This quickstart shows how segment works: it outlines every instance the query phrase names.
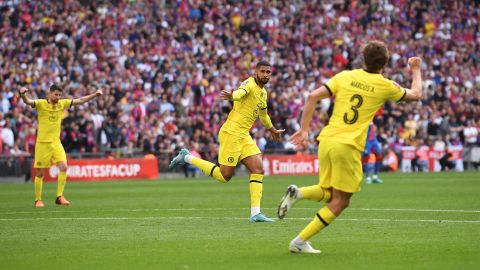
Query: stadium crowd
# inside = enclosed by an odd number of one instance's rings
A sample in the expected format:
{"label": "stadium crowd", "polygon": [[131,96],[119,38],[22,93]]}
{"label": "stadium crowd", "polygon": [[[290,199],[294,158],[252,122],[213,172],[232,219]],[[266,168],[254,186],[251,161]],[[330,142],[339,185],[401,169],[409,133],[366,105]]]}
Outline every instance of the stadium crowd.
{"label": "stadium crowd", "polygon": [[[389,45],[391,60],[383,75],[408,88],[411,80],[405,69],[407,58],[416,55],[423,57],[424,99],[416,104],[387,103],[375,119],[379,131],[377,135],[382,143],[398,152],[401,145],[478,145],[480,141],[480,31],[479,27],[480,1],[447,1],[369,0],[333,1],[327,4],[322,1],[234,1],[224,0],[198,1],[194,0],[160,1],[65,1],[2,1],[0,11],[0,150],[4,155],[21,155],[34,152],[36,112],[19,101],[18,89],[22,86],[29,86],[31,98],[43,98],[51,83],[56,83],[65,88],[65,97],[76,97],[90,93],[101,87],[106,94],[90,105],[67,112],[63,124],[62,141],[67,153],[102,152],[113,149],[128,151],[138,148],[161,157],[170,156],[175,150],[184,145],[194,149],[205,159],[214,160],[217,152],[216,135],[230,108],[230,103],[217,100],[220,90],[233,89],[252,74],[255,62],[263,58],[274,65],[274,73],[267,87],[269,94],[268,109],[275,127],[286,129],[286,137],[299,127],[300,110],[308,92],[323,84],[337,71],[361,67],[360,45],[371,38],[383,40]],[[252,133],[262,151],[291,151],[293,145],[269,141],[261,124],[257,124]],[[320,105],[325,114],[315,114],[313,130],[319,131],[327,122],[332,100],[327,100]],[[315,134],[311,134],[309,150],[314,151],[317,146]]]}

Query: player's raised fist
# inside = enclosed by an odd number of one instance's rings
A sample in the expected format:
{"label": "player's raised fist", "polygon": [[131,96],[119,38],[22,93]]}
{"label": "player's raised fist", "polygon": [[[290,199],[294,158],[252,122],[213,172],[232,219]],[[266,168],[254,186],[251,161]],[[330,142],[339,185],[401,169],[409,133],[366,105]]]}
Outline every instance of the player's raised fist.
{"label": "player's raised fist", "polygon": [[30,90],[28,88],[24,87],[23,86],[20,90],[20,94],[22,95],[28,92]]}
{"label": "player's raised fist", "polygon": [[97,97],[100,96],[104,95],[103,94],[103,93],[102,89],[98,89],[95,94],[96,94]]}
{"label": "player's raised fist", "polygon": [[408,59],[408,64],[410,68],[410,69],[414,70],[412,69],[419,69],[421,67],[422,59],[419,57],[412,57]]}

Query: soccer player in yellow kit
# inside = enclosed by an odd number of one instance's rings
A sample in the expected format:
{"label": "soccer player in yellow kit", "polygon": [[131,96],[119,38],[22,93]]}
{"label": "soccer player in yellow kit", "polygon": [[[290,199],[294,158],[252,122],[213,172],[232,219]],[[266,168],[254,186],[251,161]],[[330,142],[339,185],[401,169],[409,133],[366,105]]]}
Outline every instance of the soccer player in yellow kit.
{"label": "soccer player in yellow kit", "polygon": [[196,157],[190,154],[187,149],[182,149],[178,155],[171,161],[170,168],[187,163],[191,164],[222,183],[228,182],[232,177],[238,162],[242,162],[250,172],[250,183],[249,183],[251,202],[251,211],[250,222],[273,222],[274,220],[267,217],[260,211],[260,202],[262,197],[264,172],[262,163],[261,152],[249,133],[252,126],[258,117],[271,135],[273,140],[280,141],[283,130],[277,130],[273,125],[270,118],[267,113],[267,93],[263,86],[269,82],[271,74],[271,65],[265,61],[259,61],[256,66],[255,75],[249,78],[242,83],[236,91],[222,91],[220,97],[225,100],[229,100],[234,102],[232,110],[229,114],[226,121],[221,128],[218,136],[220,145],[218,158],[219,166],[213,163]]}
{"label": "soccer player in yellow kit", "polygon": [[307,141],[310,123],[317,104],[319,100],[335,95],[334,109],[328,124],[321,132],[317,139],[320,143],[318,153],[320,168],[319,184],[300,188],[294,185],[289,186],[279,205],[277,212],[279,219],[283,218],[296,201],[303,199],[325,202],[327,205],[318,211],[312,221],[290,242],[289,251],[296,253],[321,253],[313,248],[308,241],[311,237],[330,224],[347,208],[352,194],[359,191],[362,179],[362,170],[361,155],[364,150],[368,127],[378,109],[387,101],[417,101],[422,97],[421,59],[417,57],[408,58],[408,62],[413,78],[411,89],[406,89],[383,77],[381,73],[389,58],[389,53],[385,43],[378,41],[371,41],[362,47],[362,52],[364,59],[364,69],[359,69],[341,72],[337,74],[323,86],[310,93],[304,107],[301,122],[301,129],[292,135],[289,140],[298,147],[303,147]]}
{"label": "soccer player in yellow kit", "polygon": [[53,162],[60,170],[58,177],[57,186],[57,195],[55,203],[61,205],[69,205],[70,203],[63,195],[67,177],[67,160],[65,151],[60,140],[61,123],[64,115],[64,110],[71,108],[73,106],[83,104],[103,94],[99,88],[95,93],[76,99],[61,99],[62,95],[63,89],[53,83],[47,93],[47,99],[32,100],[25,94],[30,90],[24,86],[20,90],[20,95],[23,101],[28,105],[37,110],[38,114],[38,129],[35,147],[34,167],[36,172],[34,183],[35,189],[35,207],[45,207],[42,198],[42,190],[44,169],[49,168]]}

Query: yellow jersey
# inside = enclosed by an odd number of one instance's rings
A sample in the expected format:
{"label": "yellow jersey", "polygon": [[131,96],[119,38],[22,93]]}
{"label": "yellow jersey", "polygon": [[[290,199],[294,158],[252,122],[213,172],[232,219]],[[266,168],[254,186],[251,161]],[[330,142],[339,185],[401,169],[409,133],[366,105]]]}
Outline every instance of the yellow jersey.
{"label": "yellow jersey", "polygon": [[340,72],[328,81],[325,85],[331,95],[335,95],[335,100],[333,112],[328,124],[322,131],[317,139],[320,141],[333,141],[345,144],[351,145],[360,151],[364,151],[367,133],[369,124],[381,106],[388,100],[399,101],[403,99],[407,91],[394,82],[385,78],[380,73],[370,73],[362,69]]}
{"label": "yellow jersey", "polygon": [[33,107],[38,111],[38,125],[37,142],[51,142],[60,141],[61,122],[62,122],[64,114],[64,110],[70,108],[73,103],[73,99],[62,99],[57,102],[57,104],[53,104],[49,103],[47,99],[39,99],[34,101]]}
{"label": "yellow jersey", "polygon": [[[240,100],[236,100],[231,111],[228,116],[226,121],[222,127],[222,130],[231,134],[237,135],[249,135],[249,131],[260,114],[266,115],[267,103],[267,93],[265,89],[260,87],[256,82],[254,77],[249,77],[248,79],[242,82],[237,91],[245,91],[246,93]],[[267,125],[267,129],[271,128]]]}

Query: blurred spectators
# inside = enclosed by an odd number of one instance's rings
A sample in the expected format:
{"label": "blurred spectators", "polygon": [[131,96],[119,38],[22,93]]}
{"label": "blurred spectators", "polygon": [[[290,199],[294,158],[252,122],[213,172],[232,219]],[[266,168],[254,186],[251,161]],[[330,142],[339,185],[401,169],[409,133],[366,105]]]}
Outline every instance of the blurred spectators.
{"label": "blurred spectators", "polygon": [[[118,1],[4,1],[0,3],[0,114],[1,142],[11,148],[16,140],[20,140],[19,146],[22,151],[32,152],[32,129],[36,129],[36,112],[19,101],[18,90],[22,85],[31,88],[33,98],[44,98],[49,85],[54,82],[59,83],[66,89],[66,97],[76,97],[92,92],[98,86],[104,87],[106,93],[93,104],[69,111],[65,116],[62,139],[68,153],[105,151],[114,148],[129,152],[136,148],[159,155],[168,155],[180,146],[198,143],[198,153],[210,161],[216,154],[216,135],[229,110],[229,103],[216,100],[219,90],[235,88],[253,72],[254,62],[264,58],[274,64],[274,73],[267,87],[269,94],[269,112],[276,127],[287,129],[286,136],[298,128],[302,105],[308,92],[328,81],[331,76],[343,69],[359,68],[361,64],[360,45],[371,39],[387,40],[392,59],[383,74],[406,87],[410,87],[410,74],[405,70],[407,58],[416,55],[423,57],[424,99],[417,103],[388,103],[375,121],[379,129],[378,138],[397,154],[401,145],[413,145],[417,139],[428,139],[445,147],[455,143],[478,145],[480,122],[480,83],[479,62],[480,58],[479,1],[404,1],[400,0],[368,1],[336,1],[332,4],[321,1],[231,1],[223,0],[201,1]],[[266,152],[285,150],[285,144],[266,141],[264,127],[257,125],[254,138]],[[315,135],[329,121],[326,115],[316,113],[308,149],[316,151]],[[320,103],[322,112],[332,112],[330,99]]]}

